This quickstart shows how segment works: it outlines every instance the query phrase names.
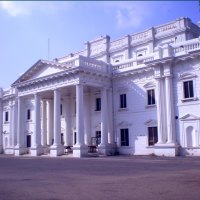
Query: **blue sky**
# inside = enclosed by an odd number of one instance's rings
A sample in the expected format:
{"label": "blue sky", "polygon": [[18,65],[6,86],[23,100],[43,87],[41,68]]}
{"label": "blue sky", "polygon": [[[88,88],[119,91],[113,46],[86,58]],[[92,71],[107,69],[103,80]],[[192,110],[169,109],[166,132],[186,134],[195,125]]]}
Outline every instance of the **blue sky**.
{"label": "blue sky", "polygon": [[48,58],[48,37],[50,40],[50,60],[57,57],[61,57],[69,53],[82,50],[85,42],[106,34],[110,36],[112,41],[128,34],[132,34],[163,23],[174,20],[180,17],[189,17],[195,23],[200,21],[199,1],[126,1],[54,1],[26,1],[0,1],[0,23],[1,27],[0,34],[0,46],[1,50],[0,55],[0,86],[5,88],[10,86],[15,80],[38,60]]}

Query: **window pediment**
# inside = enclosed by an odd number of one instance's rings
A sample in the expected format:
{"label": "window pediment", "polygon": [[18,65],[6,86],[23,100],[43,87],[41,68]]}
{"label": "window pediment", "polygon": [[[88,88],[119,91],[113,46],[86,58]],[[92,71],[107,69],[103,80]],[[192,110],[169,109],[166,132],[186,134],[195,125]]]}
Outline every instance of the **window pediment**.
{"label": "window pediment", "polygon": [[157,121],[153,119],[149,119],[151,120],[147,120],[145,123],[146,126],[151,127],[157,126]]}
{"label": "window pediment", "polygon": [[130,127],[132,124],[126,121],[120,121],[122,122],[118,123],[118,126],[121,127]]}
{"label": "window pediment", "polygon": [[183,116],[179,119],[182,121],[195,120],[200,120],[200,117],[192,114],[187,114]]}
{"label": "window pediment", "polygon": [[153,82],[149,82],[144,85],[142,86],[147,89],[151,88],[155,88],[156,84]]}
{"label": "window pediment", "polygon": [[197,75],[196,74],[188,73],[184,73],[179,75],[179,80],[192,79],[197,77]]}

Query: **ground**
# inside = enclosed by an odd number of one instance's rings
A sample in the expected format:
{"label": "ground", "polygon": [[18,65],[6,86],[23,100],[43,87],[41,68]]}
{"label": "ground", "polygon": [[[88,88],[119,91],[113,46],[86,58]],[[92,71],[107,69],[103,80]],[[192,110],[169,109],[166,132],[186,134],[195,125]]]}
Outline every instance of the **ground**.
{"label": "ground", "polygon": [[125,156],[81,158],[72,158],[60,157],[56,158],[44,157],[35,157],[21,156],[19,157],[0,155],[0,200],[89,200],[176,200],[200,200],[200,158],[194,157],[183,157],[169,158],[150,156]]}

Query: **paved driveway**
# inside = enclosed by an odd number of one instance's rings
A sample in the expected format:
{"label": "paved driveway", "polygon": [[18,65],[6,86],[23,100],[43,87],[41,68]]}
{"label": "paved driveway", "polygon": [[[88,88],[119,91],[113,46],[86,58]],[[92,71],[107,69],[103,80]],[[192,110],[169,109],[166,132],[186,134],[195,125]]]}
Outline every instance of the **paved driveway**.
{"label": "paved driveway", "polygon": [[113,200],[200,200],[200,158],[179,157],[175,158],[142,157],[128,156],[105,157],[95,158],[84,158],[80,159],[60,157],[58,158],[38,157],[36,158],[23,156],[19,157],[0,155],[0,200]]}

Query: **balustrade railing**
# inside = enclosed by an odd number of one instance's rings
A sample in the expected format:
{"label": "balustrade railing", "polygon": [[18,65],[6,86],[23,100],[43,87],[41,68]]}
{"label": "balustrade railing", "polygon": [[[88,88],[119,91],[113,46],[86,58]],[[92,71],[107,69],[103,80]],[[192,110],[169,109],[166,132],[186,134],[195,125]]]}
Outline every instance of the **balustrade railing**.
{"label": "balustrade railing", "polygon": [[198,39],[193,39],[193,40],[182,42],[184,43],[175,44],[177,45],[172,45],[174,52],[175,57],[176,55],[190,52],[197,50],[199,50],[200,48],[200,40]]}

